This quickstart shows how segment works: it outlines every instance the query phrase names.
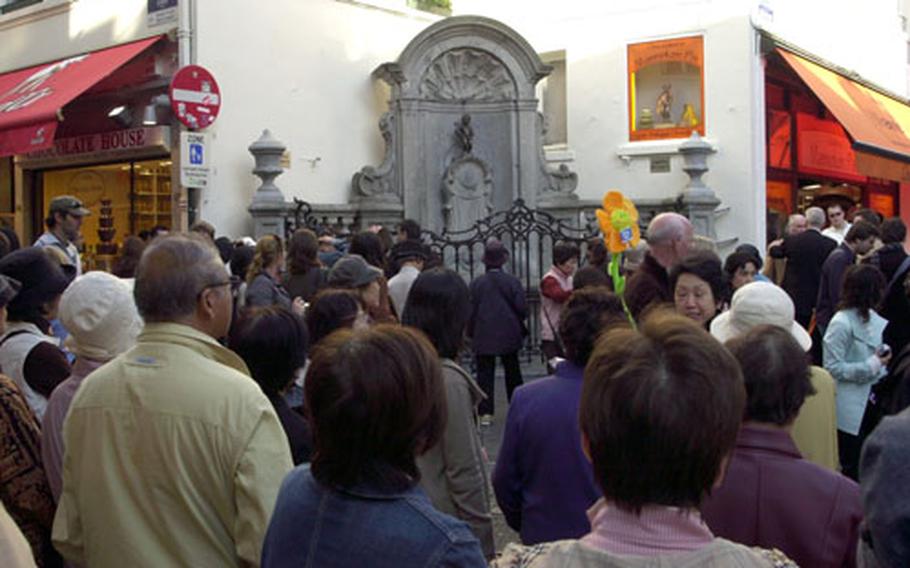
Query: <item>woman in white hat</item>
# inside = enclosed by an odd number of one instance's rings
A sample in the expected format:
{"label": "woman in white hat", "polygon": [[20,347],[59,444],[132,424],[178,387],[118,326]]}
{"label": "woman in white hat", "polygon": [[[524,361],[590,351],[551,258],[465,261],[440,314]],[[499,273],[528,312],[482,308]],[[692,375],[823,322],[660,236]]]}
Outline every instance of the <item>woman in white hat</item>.
{"label": "woman in white hat", "polygon": [[62,427],[73,398],[85,377],[103,364],[129,349],[134,345],[142,325],[133,297],[131,286],[123,280],[103,272],[89,272],[75,280],[64,293],[60,303],[59,318],[70,334],[66,340],[66,346],[76,357],[71,376],[55,388],[49,399],[43,419],[42,444],[41,448],[45,470],[55,499],[59,499],[62,486],[62,468],[63,448]]}
{"label": "woman in white hat", "polygon": [[[808,352],[812,345],[812,339],[804,328],[794,319],[795,309],[792,299],[783,289],[769,282],[751,282],[737,289],[733,296],[729,310],[720,314],[711,322],[710,331],[713,336],[722,342],[745,335],[755,327],[768,324],[788,330],[803,349]],[[835,408],[835,382],[831,375],[822,367],[810,366],[810,381],[816,393],[806,398],[793,424],[791,436],[804,457],[810,461],[834,471],[839,469],[837,437],[837,420]]]}

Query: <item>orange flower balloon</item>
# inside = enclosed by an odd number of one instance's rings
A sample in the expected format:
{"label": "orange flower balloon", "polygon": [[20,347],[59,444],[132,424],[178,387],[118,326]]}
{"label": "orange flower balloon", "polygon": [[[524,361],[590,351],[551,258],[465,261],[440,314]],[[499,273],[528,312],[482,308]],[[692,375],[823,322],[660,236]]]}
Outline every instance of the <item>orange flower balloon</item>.
{"label": "orange flower balloon", "polygon": [[596,215],[608,250],[614,254],[629,250],[637,246],[640,241],[639,216],[635,205],[619,191],[610,191],[604,195],[601,209],[596,210]]}

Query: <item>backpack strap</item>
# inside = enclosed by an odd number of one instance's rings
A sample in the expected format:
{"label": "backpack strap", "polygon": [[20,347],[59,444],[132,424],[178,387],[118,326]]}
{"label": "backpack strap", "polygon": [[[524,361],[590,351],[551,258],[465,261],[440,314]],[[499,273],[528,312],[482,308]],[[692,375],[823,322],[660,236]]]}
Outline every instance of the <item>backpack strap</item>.
{"label": "backpack strap", "polygon": [[0,348],[10,339],[15,336],[24,334],[31,333],[31,331],[26,329],[21,329],[12,332],[6,335],[0,342]]}

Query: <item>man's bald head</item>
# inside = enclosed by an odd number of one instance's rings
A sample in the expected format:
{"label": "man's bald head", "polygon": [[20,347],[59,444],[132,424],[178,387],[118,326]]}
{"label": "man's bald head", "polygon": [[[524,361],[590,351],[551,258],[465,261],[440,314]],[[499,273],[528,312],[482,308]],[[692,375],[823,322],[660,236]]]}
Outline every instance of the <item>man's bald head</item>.
{"label": "man's bald head", "polygon": [[691,244],[694,234],[694,229],[691,223],[685,216],[672,212],[666,212],[655,216],[648,225],[647,232],[647,241],[650,248],[650,253],[663,267],[668,269],[679,262],[687,253]]}
{"label": "man's bald head", "polygon": [[173,234],[157,238],[145,249],[137,269],[134,290],[134,297],[140,314],[146,322],[165,322],[181,320],[194,315],[200,294],[208,287],[224,284],[228,281],[228,275],[213,244],[199,234]]}
{"label": "man's bald head", "polygon": [[794,235],[805,231],[807,227],[807,220],[805,216],[797,213],[789,216],[786,231],[786,235]]}

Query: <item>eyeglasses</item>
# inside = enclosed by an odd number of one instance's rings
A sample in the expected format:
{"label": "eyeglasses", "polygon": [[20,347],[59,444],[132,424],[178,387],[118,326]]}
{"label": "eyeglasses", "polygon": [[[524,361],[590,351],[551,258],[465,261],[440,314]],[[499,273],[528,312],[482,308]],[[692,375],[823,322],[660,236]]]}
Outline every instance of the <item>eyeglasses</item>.
{"label": "eyeglasses", "polygon": [[231,285],[231,280],[226,280],[206,285],[202,288],[197,295],[197,299],[201,297],[203,293],[207,290],[214,288]]}

